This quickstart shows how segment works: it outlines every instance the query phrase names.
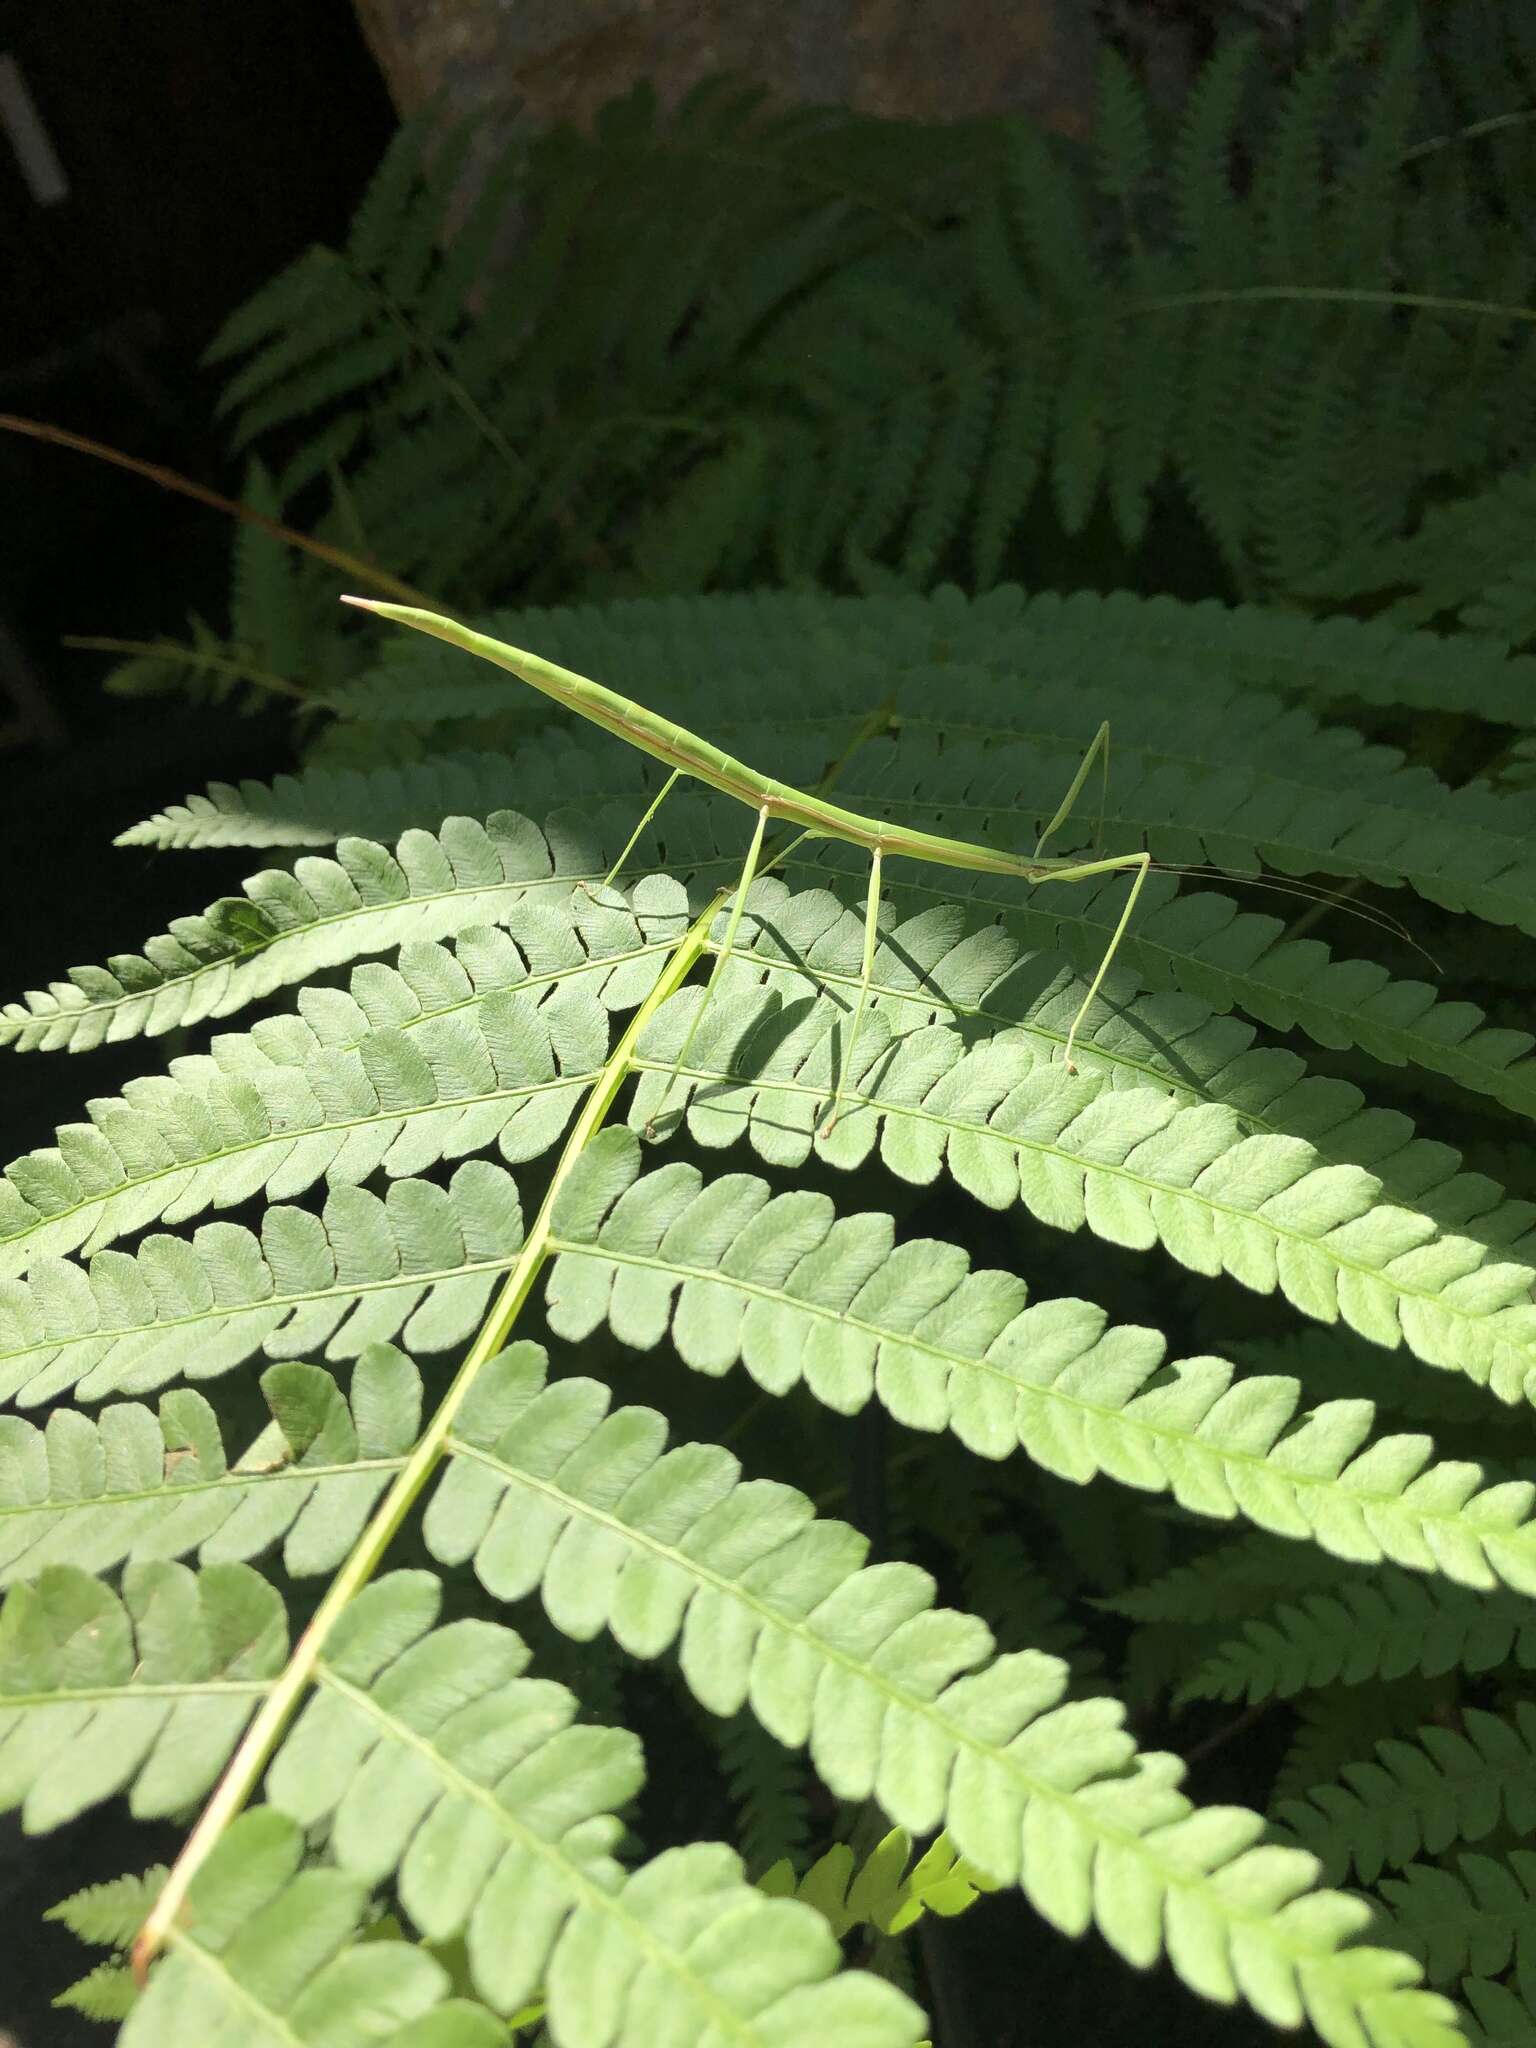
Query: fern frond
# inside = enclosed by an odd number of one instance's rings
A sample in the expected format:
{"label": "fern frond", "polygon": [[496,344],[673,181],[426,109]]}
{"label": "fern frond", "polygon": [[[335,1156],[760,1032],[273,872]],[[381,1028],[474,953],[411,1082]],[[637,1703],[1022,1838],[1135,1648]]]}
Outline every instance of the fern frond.
{"label": "fern frond", "polygon": [[1363,1882],[1372,1882],[1384,1868],[1401,1868],[1422,1855],[1438,1856],[1457,1841],[1476,1842],[1504,1824],[1518,1837],[1536,1828],[1536,1709],[1522,1699],[1503,1717],[1472,1706],[1461,1709],[1458,1727],[1424,1725],[1413,1740],[1393,1738],[1377,1742],[1372,1756],[1344,1767],[1334,1782],[1313,1787],[1305,1797],[1277,1803],[1274,1818],[1286,1837],[1311,1850],[1337,1880],[1353,1867]]}
{"label": "fern frond", "polygon": [[[210,1054],[173,1060],[169,1077],[132,1081],[124,1097],[89,1103],[90,1122],[63,1127],[56,1143],[14,1162],[0,1182],[0,1279],[22,1272],[39,1256],[99,1248],[154,1221],[177,1222],[266,1193],[271,1199],[299,1196],[319,1180],[355,1186],[380,1168],[393,1179],[495,1144],[508,1162],[535,1157],[557,1139],[579,1094],[600,1067],[608,1046],[607,1009],[644,999],[666,950],[627,909],[576,898],[568,909],[534,901],[513,908],[506,928],[469,927],[452,950],[426,941],[406,945],[393,969],[376,963],[353,972],[350,993],[311,988],[299,995],[299,1016],[265,1019],[251,1033],[216,1037]],[[667,897],[663,884],[636,893],[646,921]]]}
{"label": "fern frond", "polygon": [[424,1351],[446,1350],[472,1334],[498,1276],[515,1257],[523,1232],[516,1188],[508,1174],[481,1160],[460,1166],[446,1189],[422,1180],[397,1180],[384,1200],[355,1186],[333,1189],[322,1215],[277,1204],[266,1210],[260,1236],[230,1223],[209,1223],[188,1240],[152,1235],[138,1253],[99,1252],[86,1270],[62,1260],[42,1260],[29,1280],[0,1283],[0,1397],[35,1406],[73,1387],[81,1400],[149,1391],[179,1376],[202,1380],[227,1372],[257,1352],[289,1358],[321,1346],[328,1358],[356,1357],[370,1344],[405,1333],[405,1342]]}
{"label": "fern frond", "polygon": [[[667,1852],[610,1891],[582,1882],[542,1920],[524,1909],[507,1962],[510,1973],[539,1945],[550,1952],[548,2000],[559,2038],[605,2039],[615,2048],[645,2048],[652,2019],[678,2041],[702,2039],[706,2028],[726,2024],[745,2048],[772,2048],[804,2023],[814,2038],[858,2038],[876,2048],[909,2048],[921,2030],[917,2009],[894,1988],[862,1973],[835,1971],[838,1952],[819,1916],[785,1902],[768,1901],[742,1882],[735,1856],[712,1844]],[[301,1870],[302,1834],[270,1808],[243,1817],[211,1855],[190,1895],[191,1923],[173,1934],[176,1951],[154,1975],[123,2036],[124,2048],[147,2048],[159,2040],[217,2038],[236,2048],[286,2038],[363,2043],[362,2033],[335,2034],[336,2016],[367,2002],[371,2041],[393,2048],[501,2048],[506,2027],[483,2006],[450,1996],[447,1972],[422,1949],[401,1942],[354,1939],[367,1895],[363,1883],[339,1870]],[[497,1896],[514,1891],[518,1850],[524,1847],[520,1799],[502,1824],[506,1843],[481,1843],[493,1864],[489,1887]],[[438,1814],[459,1805],[462,1828],[497,1810],[489,1789],[467,1772],[445,1787]],[[506,1771],[504,1785],[516,1795],[536,1776],[535,1757]],[[729,1962],[747,1943],[756,1967],[747,1985]],[[558,1797],[539,1814],[535,1781],[532,1828],[558,1820]],[[298,1926],[307,1930],[301,1960],[288,1954]]]}
{"label": "fern frond", "polygon": [[798,1164],[813,1152],[845,1168],[863,1163],[878,1142],[883,1163],[905,1180],[928,1185],[942,1170],[991,1209],[1021,1205],[1053,1229],[1081,1229],[1136,1250],[1160,1246],[1195,1273],[1228,1273],[1258,1293],[1281,1292],[1299,1311],[1467,1376],[1509,1403],[1531,1398],[1536,1352],[1533,1268],[1405,1203],[1383,1202],[1381,1181],[1355,1163],[1330,1163],[1294,1134],[1246,1134],[1240,1112],[1206,1103],[1183,1108],[1159,1089],[1115,1088],[1007,1044],[966,1053],[942,1030],[896,1037],[877,1011],[854,1053],[845,1110],[829,1139],[812,1138],[836,1070],[840,1025],[836,1011],[785,1013],[775,997],[709,1008],[695,1038],[683,1087],[668,1081],[699,999],[686,990],[658,1014],[637,1048],[642,1077],[630,1114],[635,1130],[683,1121],[698,1142],[717,1149],[746,1134],[775,1165]]}
{"label": "fern frond", "polygon": [[1018,1448],[1047,1469],[1081,1485],[1101,1472],[1139,1490],[1170,1493],[1185,1507],[1226,1520],[1242,1517],[1275,1534],[1314,1541],[1350,1561],[1393,1561],[1485,1588],[1499,1581],[1530,1591],[1536,1532],[1528,1483],[1495,1483],[1479,1493],[1480,1469],[1460,1461],[1431,1466],[1432,1445],[1421,1435],[1370,1439],[1371,1405],[1341,1400],[1310,1412],[1297,1427],[1300,1388],[1283,1378],[1234,1382],[1230,1366],[1207,1356],[1165,1367],[1165,1345],[1154,1331],[1113,1325],[1090,1303],[1061,1299],[1028,1306],[1024,1281],[1004,1272],[973,1272],[959,1248],[929,1239],[895,1245],[888,1216],[838,1216],[829,1198],[806,1190],[773,1197],[766,1183],[744,1174],[704,1182],[696,1169],[679,1161],[639,1178],[636,1141],[617,1131],[598,1140],[569,1180],[554,1224],[547,1314],[555,1334],[578,1342],[605,1321],[624,1344],[649,1350],[667,1335],[690,1368],[717,1377],[739,1362],[763,1389],[780,1395],[802,1380],[823,1405],[851,1414],[874,1396],[907,1428],[952,1431],[975,1454],[1002,1459]]}
{"label": "fern frond", "polygon": [[549,839],[519,814],[501,811],[482,824],[451,818],[438,833],[407,832],[392,853],[370,841],[343,840],[334,860],[305,857],[292,872],[271,870],[248,881],[244,897],[219,899],[203,916],[178,920],[166,937],[149,941],[143,956],[115,956],[105,968],[74,968],[69,979],[0,1010],[0,1043],[31,1049],[79,1051],[140,1034],[154,1035],[231,1011],[320,970],[413,939],[434,938],[496,919],[531,891],[552,889],[566,895],[575,878],[602,878],[602,856],[589,837]]}
{"label": "fern frond", "polygon": [[[507,806],[514,797],[525,803],[540,780],[533,747],[520,749],[516,765],[504,755],[479,752],[434,754],[421,761],[369,770],[308,769],[277,777],[270,786],[248,779],[236,786],[218,782],[120,833],[114,843],[180,849],[231,846],[323,846],[354,835],[393,841],[411,827],[431,829],[446,817],[484,817]],[[551,780],[550,798],[572,785]],[[638,767],[632,779],[638,796],[644,787]],[[620,756],[616,774],[631,756]]]}
{"label": "fern frond", "polygon": [[161,1561],[127,1566],[120,1597],[77,1566],[49,1566],[33,1581],[12,1586],[0,1610],[0,1811],[19,1806],[27,1830],[44,1832],[122,1791],[139,1817],[180,1813],[208,1791],[288,1653],[287,1617],[279,1594],[245,1564],[218,1564],[196,1575],[180,1564]]}
{"label": "fern frond", "polygon": [[1464,1974],[1493,1977],[1513,1966],[1524,1974],[1536,1957],[1536,1855],[1514,1848],[1502,1860],[1473,1853],[1457,1857],[1455,1870],[1420,1864],[1409,1865],[1400,1878],[1384,1878],[1378,1888],[1388,1909],[1392,1931],[1406,1949],[1423,1960],[1428,1980],[1437,1984],[1451,1984]]}
{"label": "fern frond", "polygon": [[[328,1822],[331,1852],[346,1871],[372,1885],[393,1874],[402,1905],[429,1941],[466,1936],[475,1988],[496,2011],[514,2012],[546,1983],[553,2024],[563,2036],[582,2038],[688,2038],[718,1999],[771,2039],[789,2018],[772,2007],[792,1989],[795,1964],[811,1983],[828,1976],[837,1953],[802,1917],[761,1910],[730,1851],[706,1844],[668,1853],[626,1879],[611,1855],[621,1828],[613,1813],[637,1791],[642,1773],[638,1742],[625,1731],[573,1724],[577,1702],[559,1687],[521,1676],[528,1652],[512,1631],[468,1619],[431,1631],[440,1593],[431,1575],[398,1573],[361,1593],[326,1648],[321,1686],[273,1764],[268,1794],[277,1807],[306,1827]],[[868,1979],[851,1977],[796,1998],[806,2027],[851,2023],[860,2006],[872,2039],[905,2044],[916,2038],[915,2008]],[[732,1940],[764,1944],[757,1959],[768,1981],[749,2002],[731,1997],[724,1972]],[[654,2007],[643,2022],[624,1996],[634,1972],[659,1967]]]}
{"label": "fern frond", "polygon": [[426,1513],[427,1545],[445,1564],[469,1560],[493,1597],[514,1600],[538,1588],[555,1625],[580,1639],[608,1628],[632,1656],[657,1657],[677,1642],[682,1673],[696,1699],[722,1716],[749,1707],[782,1742],[809,1747],[819,1775],[844,1800],[872,1799],[914,1835],[943,1823],[961,1854],[998,1884],[1021,1883],[1040,1913],[1069,1933],[1094,1923],[1126,1958],[1146,1964],[1163,1951],[1192,1986],[1224,2003],[1241,1996],[1277,2025],[1311,2018],[1329,2040],[1357,2039],[1361,2023],[1385,2043],[1452,2043],[1451,2008],[1413,1989],[1399,1959],[1366,1947],[1342,1947],[1368,1924],[1363,1903],[1309,1891],[1312,1865],[1259,1841],[1263,1823],[1238,1809],[1195,1810],[1175,1791],[1173,1759],[1138,1757],[1111,1700],[1061,1704],[1069,1674],[1057,1661],[1030,1651],[993,1659],[990,1634],[975,1618],[932,1608],[933,1581],[909,1564],[862,1565],[864,1543],[849,1527],[815,1520],[810,1503],[788,1486],[743,1481],[729,1453],[697,1444],[666,1453],[662,1418],[641,1408],[607,1414],[607,1390],[576,1378],[546,1388],[544,1355],[527,1343],[501,1355],[477,1380],[452,1433],[453,1460]]}
{"label": "fern frond", "polygon": [[412,1365],[387,1345],[366,1349],[355,1366],[348,1401],[328,1372],[298,1362],[275,1365],[261,1375],[261,1389],[273,1419],[231,1467],[217,1417],[202,1395],[184,1387],[163,1395],[157,1414],[139,1404],[109,1404],[95,1424],[76,1411],[56,1407],[43,1430],[17,1417],[0,1417],[0,1583],[34,1575],[57,1560],[100,1573],[126,1560],[139,1563],[197,1553],[202,1563],[248,1560],[282,1542],[284,1568],[294,1576],[333,1570],[341,1564],[378,1497],[415,1442],[421,1411],[421,1383]]}
{"label": "fern frond", "polygon": [[1461,1665],[1472,1671],[1488,1670],[1509,1659],[1524,1669],[1536,1664],[1536,1616],[1524,1600],[1502,1594],[1470,1596],[1460,1588],[1390,1572],[1276,1608],[1270,1617],[1253,1621],[1185,1682],[1179,1698],[1261,1699],[1325,1685],[1400,1677],[1416,1671],[1432,1677]]}

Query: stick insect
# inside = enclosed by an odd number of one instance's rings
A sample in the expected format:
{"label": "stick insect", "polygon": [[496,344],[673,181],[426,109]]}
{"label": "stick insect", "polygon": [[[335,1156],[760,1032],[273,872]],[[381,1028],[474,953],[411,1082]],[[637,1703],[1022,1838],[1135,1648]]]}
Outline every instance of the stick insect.
{"label": "stick insect", "polygon": [[1063,826],[1098,760],[1107,786],[1109,726],[1100,725],[1067,792],[1028,857],[916,830],[854,812],[754,770],[677,724],[574,672],[472,630],[449,617],[409,606],[348,595],[342,601],[403,624],[492,662],[581,716],[653,757],[671,771],[605,879],[610,883],[679,779],[686,776],[721,791],[755,812],[756,822],[733,896],[724,939],[674,1066],[672,1081],[680,1074],[712,992],[731,958],[745,901],[760,864],[765,832],[771,819],[802,828],[779,859],[807,838],[834,839],[869,851],[871,865],[864,919],[861,976],[849,1032],[842,1045],[834,1088],[820,1129],[829,1136],[838,1121],[869,993],[876,949],[883,866],[886,858],[911,858],[961,870],[1015,877],[1030,884],[1082,881],[1111,873],[1134,872],[1134,879],[1112,935],[1066,1036],[1065,1064],[1074,1074],[1076,1040],[1130,922],[1153,858],[1145,851],[1084,860],[1047,855],[1044,845]]}

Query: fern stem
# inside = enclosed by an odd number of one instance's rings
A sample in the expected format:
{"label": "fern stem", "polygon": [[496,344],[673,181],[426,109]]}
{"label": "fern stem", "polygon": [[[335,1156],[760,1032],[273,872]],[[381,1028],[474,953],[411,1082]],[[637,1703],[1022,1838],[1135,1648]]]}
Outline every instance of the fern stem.
{"label": "fern stem", "polygon": [[554,1210],[566,1181],[607,1114],[630,1069],[635,1044],[657,1010],[679,988],[704,951],[713,920],[729,893],[720,889],[685,934],[594,1081],[555,1168],[543,1202],[501,1290],[439,1406],[311,1618],[284,1669],[263,1702],[187,1840],[132,1948],[134,1978],[143,1986],[150,1965],[172,1931],[193,1879],[225,1830],[245,1807],[310,1683],[329,1634],[379,1566],[404,1521],[442,1459],[452,1423],[486,1362],[502,1350],[550,1253]]}
{"label": "fern stem", "polygon": [[1150,312],[1173,311],[1202,306],[1270,301],[1364,305],[1502,318],[1527,323],[1536,323],[1536,308],[1464,298],[1367,288],[1275,284],[1201,290],[1130,302],[1124,309],[1122,319]]}
{"label": "fern stem", "polygon": [[350,576],[365,580],[369,586],[410,604],[431,604],[433,600],[361,557],[332,546],[271,519],[243,502],[228,498],[167,467],[143,461],[93,439],[49,423],[0,412],[0,431],[15,433],[88,455],[248,524],[254,525],[281,543],[307,553]]}
{"label": "fern stem", "polygon": [[300,685],[281,675],[260,670],[230,658],[201,653],[196,649],[168,639],[145,641],[108,636],[64,635],[60,644],[72,650],[103,652],[181,661],[188,667],[210,669],[302,703],[311,702],[310,694]]}

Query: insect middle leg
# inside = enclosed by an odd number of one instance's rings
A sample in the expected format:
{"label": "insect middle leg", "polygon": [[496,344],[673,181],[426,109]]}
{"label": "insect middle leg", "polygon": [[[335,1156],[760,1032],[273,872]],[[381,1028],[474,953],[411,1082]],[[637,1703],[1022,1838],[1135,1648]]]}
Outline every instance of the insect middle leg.
{"label": "insect middle leg", "polygon": [[[654,817],[684,771],[680,768],[673,770],[638,822],[621,852],[598,887],[604,891],[611,886],[646,828]],[[584,884],[590,894],[596,893],[589,884]]]}

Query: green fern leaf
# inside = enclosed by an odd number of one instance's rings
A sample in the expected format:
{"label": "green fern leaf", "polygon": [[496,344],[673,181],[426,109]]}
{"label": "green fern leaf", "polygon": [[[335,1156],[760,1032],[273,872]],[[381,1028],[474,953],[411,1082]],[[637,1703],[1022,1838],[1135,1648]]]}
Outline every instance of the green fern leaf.
{"label": "green fern leaf", "polygon": [[287,1618],[279,1595],[245,1564],[217,1565],[196,1576],[178,1563],[158,1562],[127,1567],[121,1598],[76,1566],[50,1566],[33,1582],[12,1586],[0,1610],[0,1811],[18,1806],[28,1831],[44,1832],[123,1790],[139,1817],[178,1814],[208,1791],[288,1652]]}
{"label": "green fern leaf", "polygon": [[[323,1177],[333,1186],[358,1184],[379,1168],[394,1179],[495,1144],[509,1163],[536,1156],[557,1140],[584,1085],[593,1079],[609,1049],[606,1008],[643,999],[664,957],[664,948],[625,910],[576,898],[569,914],[536,901],[515,907],[506,928],[468,928],[454,952],[424,941],[402,948],[397,969],[372,964],[353,973],[351,991],[306,989],[298,1017],[267,1019],[248,1034],[219,1037],[210,1055],[174,1060],[169,1077],[131,1082],[125,1097],[90,1103],[90,1122],[64,1127],[56,1144],[15,1161],[0,1183],[0,1279],[23,1272],[40,1256],[101,1247],[154,1221],[180,1222],[264,1192],[272,1199],[301,1195]],[[654,903],[659,891],[643,888],[636,900]]]}
{"label": "green fern leaf", "polygon": [[883,1163],[905,1179],[927,1185],[944,1169],[968,1192],[996,1210],[1020,1203],[1039,1221],[1143,1251],[1159,1244],[1183,1265],[1210,1276],[1224,1271],[1259,1293],[1279,1291],[1304,1314],[1345,1325],[1380,1345],[1406,1345],[1425,1363],[1464,1373],[1509,1403],[1529,1398],[1536,1361],[1536,1319],[1528,1298],[1534,1270],[1453,1229],[1441,1233],[1428,1212],[1381,1201],[1382,1183],[1358,1165],[1328,1162],[1293,1134],[1245,1134],[1241,1115],[1206,1103],[1182,1109],[1162,1091],[1119,1088],[1009,1047],[980,1047],[956,1060],[959,1042],[938,1030],[897,1040],[877,1011],[855,1049],[847,1109],[829,1138],[814,1137],[821,1106],[830,1094],[839,1034],[836,1011],[785,1016],[771,993],[753,1005],[715,1003],[697,1032],[684,1087],[669,1081],[699,998],[685,991],[657,1016],[638,1048],[643,1077],[630,1116],[637,1131],[682,1119],[697,1141],[717,1149],[748,1133],[774,1165],[799,1164],[813,1152],[845,1168],[863,1163],[878,1142]]}
{"label": "green fern leaf", "polygon": [[607,1414],[607,1390],[577,1378],[546,1388],[544,1354],[522,1343],[481,1375],[456,1422],[453,1463],[429,1506],[424,1529],[432,1552],[446,1564],[469,1560],[493,1597],[514,1600],[538,1588],[557,1627],[581,1640],[607,1627],[632,1656],[657,1657],[677,1642],[683,1678],[703,1705],[726,1716],[747,1705],[782,1742],[809,1746],[819,1774],[840,1799],[872,1799],[915,1835],[943,1823],[961,1854],[997,1884],[1020,1883],[1039,1911],[1067,1933],[1095,1924],[1125,1957],[1146,1964],[1163,1951],[1192,1986],[1224,2003],[1242,1995],[1275,2024],[1298,2024],[1308,2014],[1330,2040],[1357,2039],[1362,2019],[1384,2043],[1452,2043],[1451,2008],[1413,1989],[1398,1957],[1348,1943],[1367,1925],[1362,1904],[1307,1891],[1312,1866],[1258,1843],[1262,1823],[1237,1809],[1196,1811],[1175,1791],[1169,1759],[1137,1757],[1111,1700],[1062,1704],[1067,1668],[1036,1652],[993,1658],[990,1634],[975,1618],[932,1608],[933,1581],[905,1563],[862,1568],[864,1542],[847,1526],[815,1520],[810,1503],[788,1486],[742,1481],[734,1458],[699,1444],[665,1453],[662,1418],[641,1408]]}
{"label": "green fern leaf", "polygon": [[507,2030],[485,2008],[449,1996],[448,1972],[422,1950],[401,1941],[358,1940],[367,1893],[357,1881],[331,1869],[301,1869],[302,1836],[283,1816],[265,1809],[238,1819],[211,1854],[192,1893],[192,1923],[172,1933],[174,1952],[155,1972],[122,2031],[123,2048],[148,2048],[167,2041],[219,2040],[234,2048],[263,2048],[271,2041],[332,2042],[344,2048],[505,2048]]}
{"label": "green fern leaf", "polygon": [[[332,1852],[346,1871],[372,1885],[395,1871],[402,1903],[426,1938],[441,1942],[465,1933],[476,1991],[497,2011],[513,2012],[545,1983],[554,2027],[572,2039],[694,2039],[725,2002],[742,2040],[781,2040],[792,2009],[811,2032],[862,2019],[871,2040],[906,2047],[918,2034],[915,2009],[888,1988],[854,1975],[827,1983],[837,1952],[810,1920],[754,1899],[731,1852],[706,1844],[668,1853],[626,1878],[610,1854],[620,1829],[612,1813],[639,1789],[639,1744],[626,1732],[572,1724],[577,1701],[558,1687],[521,1676],[528,1652],[513,1632],[469,1619],[433,1630],[439,1591],[429,1574],[398,1573],[360,1594],[327,1646],[321,1687],[273,1765],[269,1793],[276,1806],[306,1827],[328,1821]],[[742,1939],[752,1943],[765,1979],[747,1996],[729,1990],[727,1949]],[[624,1999],[635,1972],[660,1966],[647,2019]]]}
{"label": "green fern leaf", "polygon": [[513,1260],[522,1238],[517,1191],[509,1176],[485,1161],[462,1164],[446,1190],[423,1180],[397,1180],[384,1201],[358,1187],[337,1187],[321,1215],[278,1205],[266,1211],[260,1237],[234,1224],[206,1224],[190,1241],[153,1235],[138,1253],[98,1252],[87,1271],[62,1260],[43,1260],[28,1280],[0,1284],[0,1397],[34,1406],[72,1387],[83,1400],[151,1390],[177,1377],[207,1379],[229,1371],[257,1352],[289,1358],[323,1345],[327,1358],[347,1358],[404,1331],[407,1343],[427,1351],[451,1348],[473,1333],[499,1273]]}
{"label": "green fern leaf", "polygon": [[244,897],[221,899],[201,917],[178,920],[170,935],[148,942],[144,956],[116,956],[105,969],[74,969],[70,979],[0,1010],[0,1042],[24,1049],[85,1049],[142,1033],[153,1035],[235,1010],[285,984],[310,978],[322,969],[415,938],[433,938],[496,919],[526,894],[554,887],[567,894],[572,879],[602,876],[602,856],[590,839],[552,843],[517,813],[501,812],[481,824],[450,818],[439,833],[407,832],[392,855],[384,847],[360,840],[342,840],[335,861],[306,857],[291,874],[278,869],[250,879]]}
{"label": "green fern leaf", "polygon": [[412,1447],[419,1427],[422,1388],[415,1370],[400,1354],[381,1344],[364,1351],[352,1374],[350,1405],[329,1373],[298,1362],[272,1366],[260,1380],[273,1419],[234,1466],[228,1465],[217,1417],[205,1399],[188,1388],[163,1395],[157,1415],[139,1404],[111,1404],[95,1424],[75,1411],[56,1407],[43,1430],[15,1417],[0,1417],[0,1584],[31,1576],[60,1559],[100,1573],[126,1560],[139,1563],[197,1553],[203,1563],[251,1559],[281,1541],[285,1570],[296,1575],[333,1570],[343,1561],[381,1492]]}
{"label": "green fern leaf", "polygon": [[940,1835],[914,1863],[912,1837],[902,1828],[890,1831],[859,1864],[849,1843],[837,1843],[798,1880],[788,1861],[774,1865],[758,1882],[769,1896],[798,1898],[819,1911],[840,1940],[856,1927],[869,1926],[888,1936],[905,1932],[928,1912],[951,1918],[968,1909],[979,1895],[995,1888],[982,1874],[966,1866],[945,1836]]}

